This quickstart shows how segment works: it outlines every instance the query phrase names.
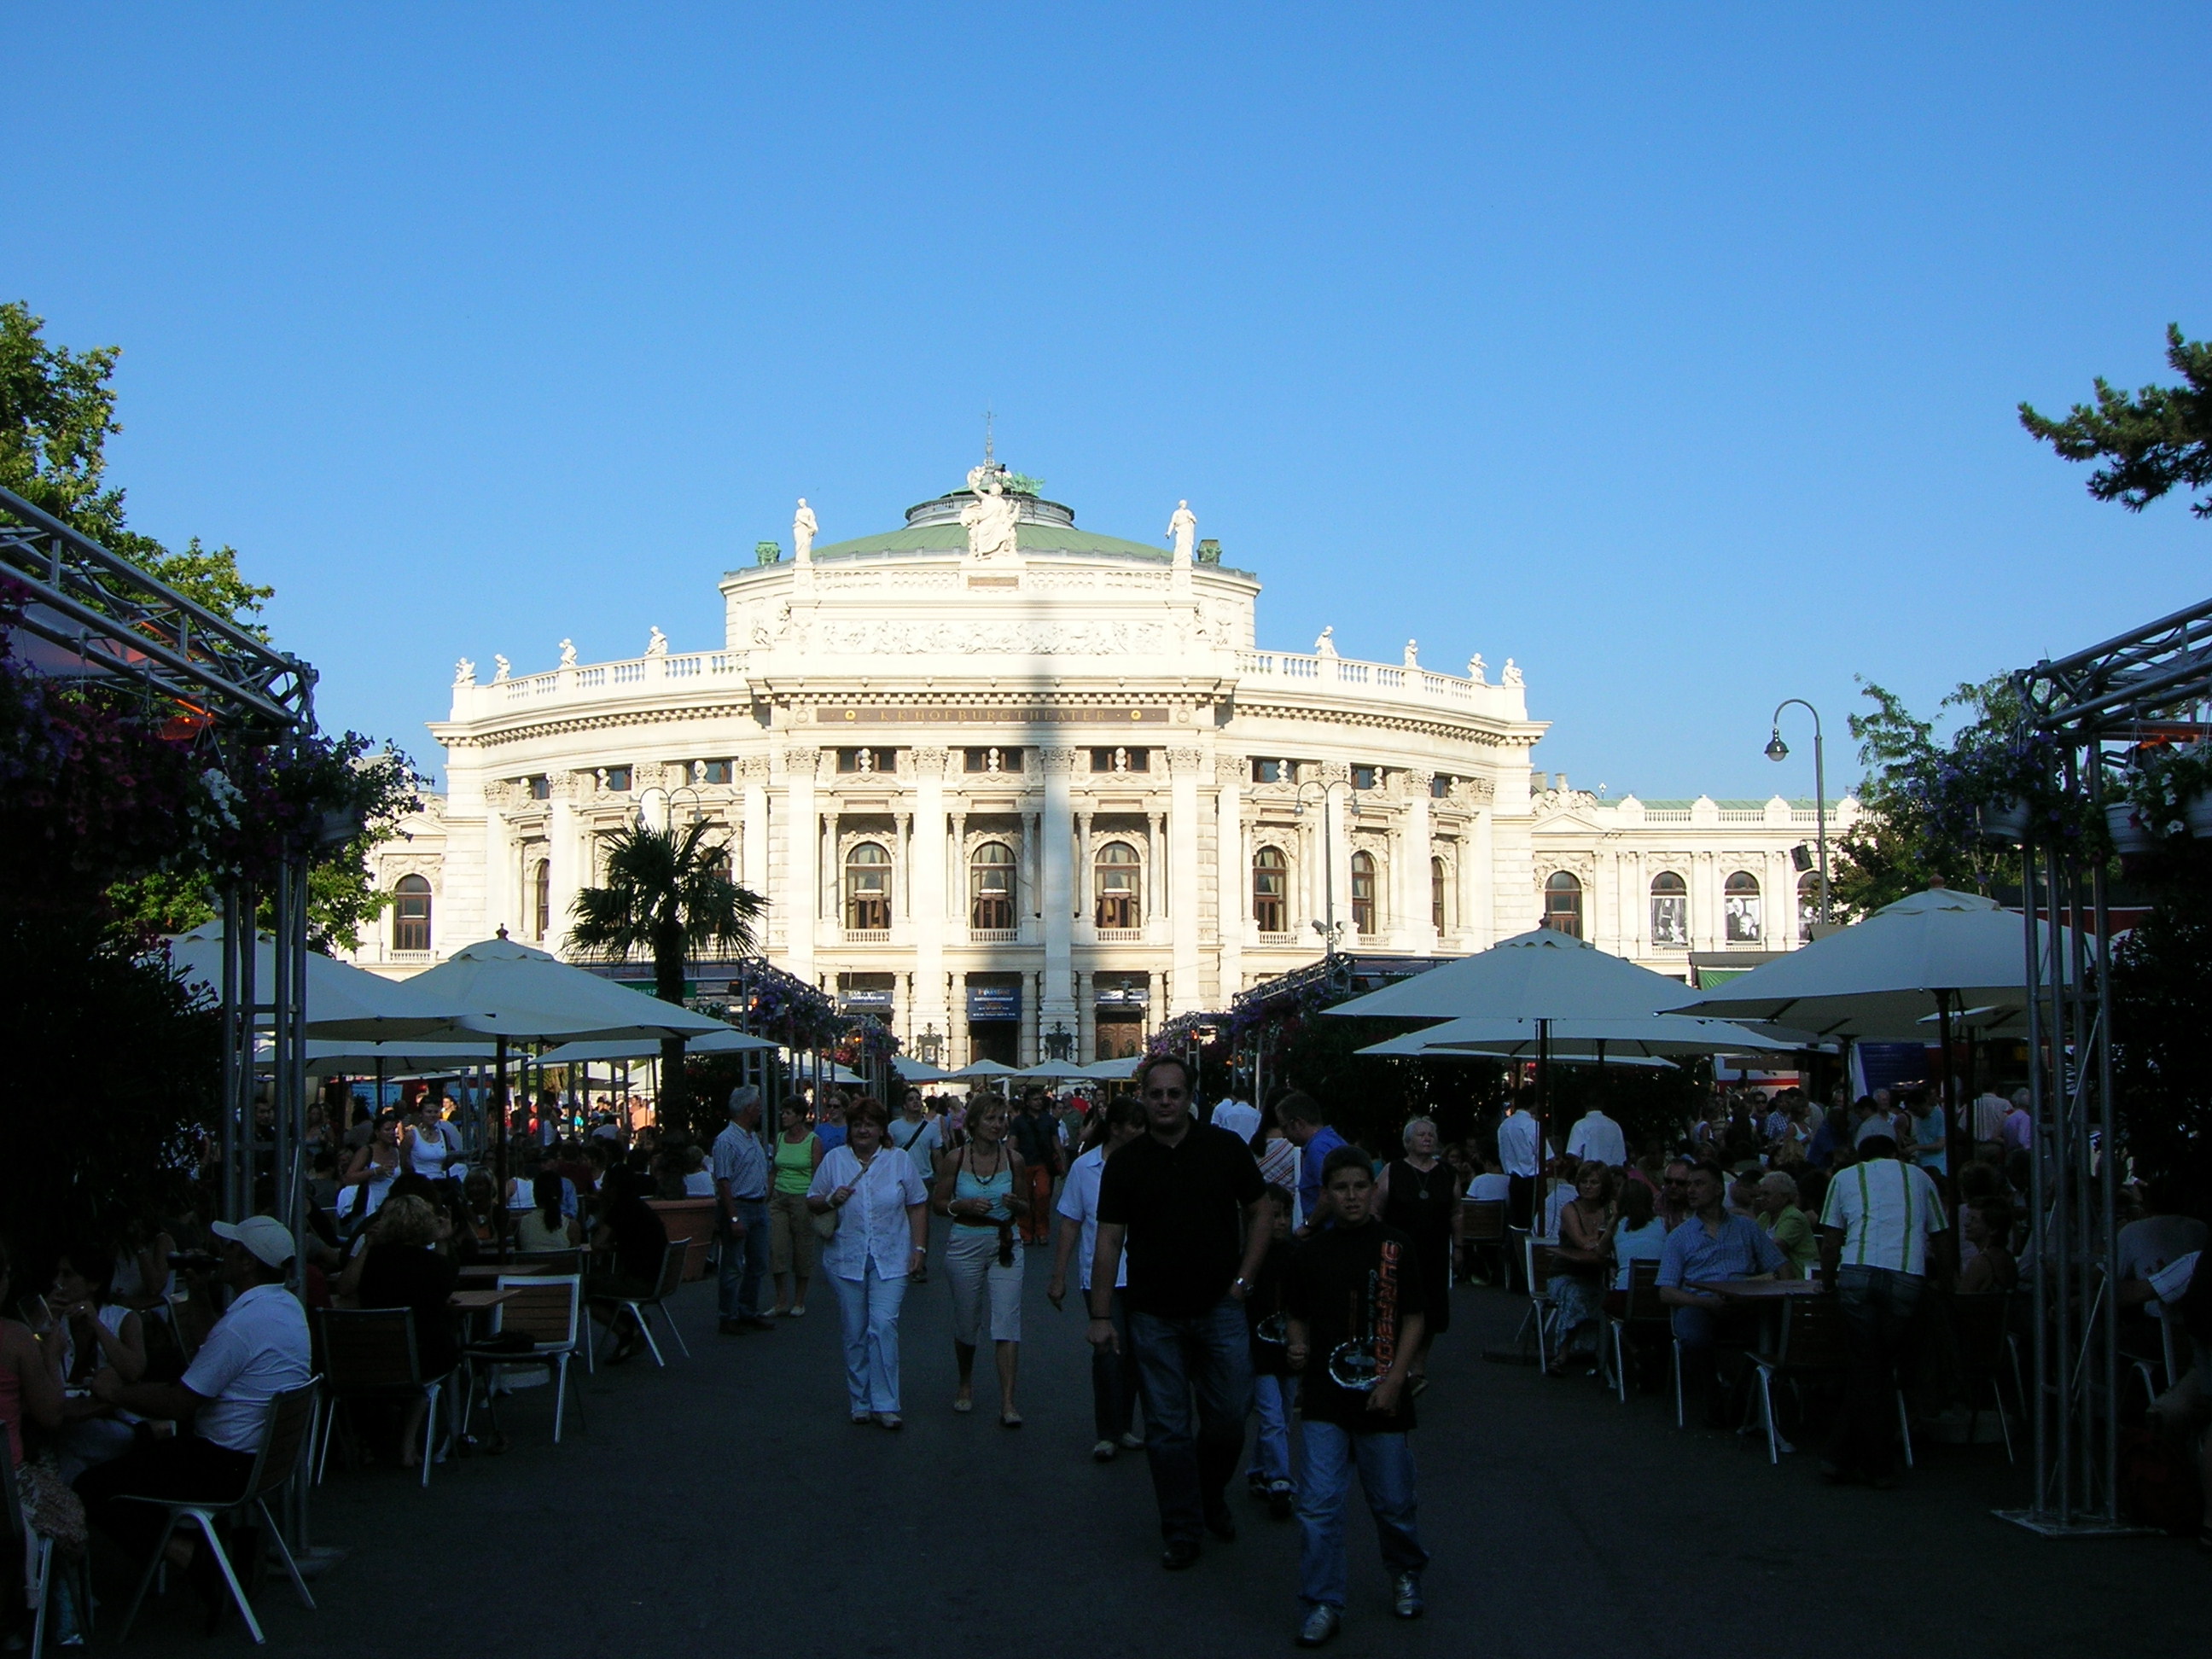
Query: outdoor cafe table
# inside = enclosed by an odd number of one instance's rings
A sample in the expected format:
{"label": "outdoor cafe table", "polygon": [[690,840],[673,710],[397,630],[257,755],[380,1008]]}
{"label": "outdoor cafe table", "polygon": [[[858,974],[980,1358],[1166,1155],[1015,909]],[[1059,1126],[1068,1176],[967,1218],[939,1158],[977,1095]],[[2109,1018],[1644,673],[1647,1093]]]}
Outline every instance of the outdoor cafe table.
{"label": "outdoor cafe table", "polygon": [[1729,1301],[1763,1302],[1826,1295],[1829,1287],[1817,1279],[1740,1279],[1692,1282],[1690,1288],[1700,1292],[1715,1295]]}
{"label": "outdoor cafe table", "polygon": [[473,1264],[459,1267],[457,1273],[458,1283],[464,1288],[493,1289],[501,1277],[520,1277],[542,1274],[549,1272],[550,1263],[515,1261],[506,1263],[491,1262]]}

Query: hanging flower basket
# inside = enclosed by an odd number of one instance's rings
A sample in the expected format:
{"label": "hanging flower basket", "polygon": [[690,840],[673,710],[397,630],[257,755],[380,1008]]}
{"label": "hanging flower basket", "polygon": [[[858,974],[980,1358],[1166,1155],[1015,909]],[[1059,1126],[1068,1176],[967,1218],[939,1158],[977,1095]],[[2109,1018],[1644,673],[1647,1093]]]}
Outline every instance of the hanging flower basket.
{"label": "hanging flower basket", "polygon": [[2183,818],[2190,836],[2199,839],[2212,838],[2212,790],[2207,790],[2191,797],[2184,803]]}
{"label": "hanging flower basket", "polygon": [[2137,809],[2131,801],[2123,800],[2108,804],[2105,809],[2106,822],[2114,852],[2124,858],[2158,851],[2165,838],[2143,823]]}
{"label": "hanging flower basket", "polygon": [[2014,798],[1989,803],[1979,809],[1980,830],[1984,838],[2015,845],[2026,839],[2032,811],[2026,799]]}

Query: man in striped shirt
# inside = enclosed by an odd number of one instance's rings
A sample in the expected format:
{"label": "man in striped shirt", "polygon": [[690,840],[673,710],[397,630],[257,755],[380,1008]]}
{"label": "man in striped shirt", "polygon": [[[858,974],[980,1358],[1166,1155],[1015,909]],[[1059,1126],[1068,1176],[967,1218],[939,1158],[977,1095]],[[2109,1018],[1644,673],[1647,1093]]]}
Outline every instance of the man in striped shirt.
{"label": "man in striped shirt", "polygon": [[[1835,1483],[1860,1479],[1883,1489],[1897,1484],[1896,1360],[1914,1320],[1929,1271],[1931,1243],[1947,1233],[1948,1224],[1936,1183],[1923,1170],[1899,1160],[1897,1141],[1877,1133],[1859,1142],[1859,1163],[1838,1172],[1829,1185],[1820,1227],[1824,1272],[1837,1290],[1840,1314],[1850,1333],[1851,1370],[1830,1461],[1822,1466],[1823,1477]],[[1937,1262],[1948,1276],[1948,1248]]]}

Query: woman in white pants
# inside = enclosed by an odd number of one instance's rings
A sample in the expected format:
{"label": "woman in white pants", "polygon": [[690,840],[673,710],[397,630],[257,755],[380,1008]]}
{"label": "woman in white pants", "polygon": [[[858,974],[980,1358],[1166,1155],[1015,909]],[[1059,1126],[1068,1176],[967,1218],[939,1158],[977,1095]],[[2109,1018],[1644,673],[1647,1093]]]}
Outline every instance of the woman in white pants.
{"label": "woman in white pants", "polygon": [[889,1115],[881,1103],[865,1097],[852,1103],[847,1114],[848,1140],[823,1155],[805,1198],[810,1212],[837,1215],[837,1229],[822,1249],[822,1262],[839,1296],[850,1420],[896,1431],[902,1425],[897,1321],[909,1276],[927,1260],[927,1193],[909,1157],[885,1145]]}
{"label": "woman in white pants", "polygon": [[939,1172],[933,1197],[934,1209],[954,1222],[945,1249],[945,1266],[952,1292],[954,1344],[958,1377],[954,1411],[966,1413],[973,1410],[973,1370],[977,1348],[987,1337],[993,1343],[1000,1390],[1000,1423],[1007,1429],[1019,1428],[1024,1421],[1013,1402],[1020,1337],[1024,1254],[1014,1242],[1013,1227],[1027,1209],[1024,1162],[1006,1139],[1007,1104],[988,1094],[971,1102],[967,1116],[965,1144]]}

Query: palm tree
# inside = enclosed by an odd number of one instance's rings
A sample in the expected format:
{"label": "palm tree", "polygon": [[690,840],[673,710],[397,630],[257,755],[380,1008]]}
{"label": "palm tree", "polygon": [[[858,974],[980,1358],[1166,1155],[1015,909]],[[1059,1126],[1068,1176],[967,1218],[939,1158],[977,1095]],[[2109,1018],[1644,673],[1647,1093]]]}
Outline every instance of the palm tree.
{"label": "palm tree", "polygon": [[[687,962],[695,952],[716,948],[749,954],[755,947],[753,924],[765,908],[763,900],[731,878],[725,845],[702,846],[709,825],[697,821],[681,830],[639,825],[624,829],[609,839],[605,886],[583,888],[577,895],[570,941],[580,951],[621,961],[647,951],[653,963],[656,996],[670,1003],[682,1003]],[[665,1122],[681,1108],[684,1041],[667,1037],[661,1043],[661,1116]]]}

